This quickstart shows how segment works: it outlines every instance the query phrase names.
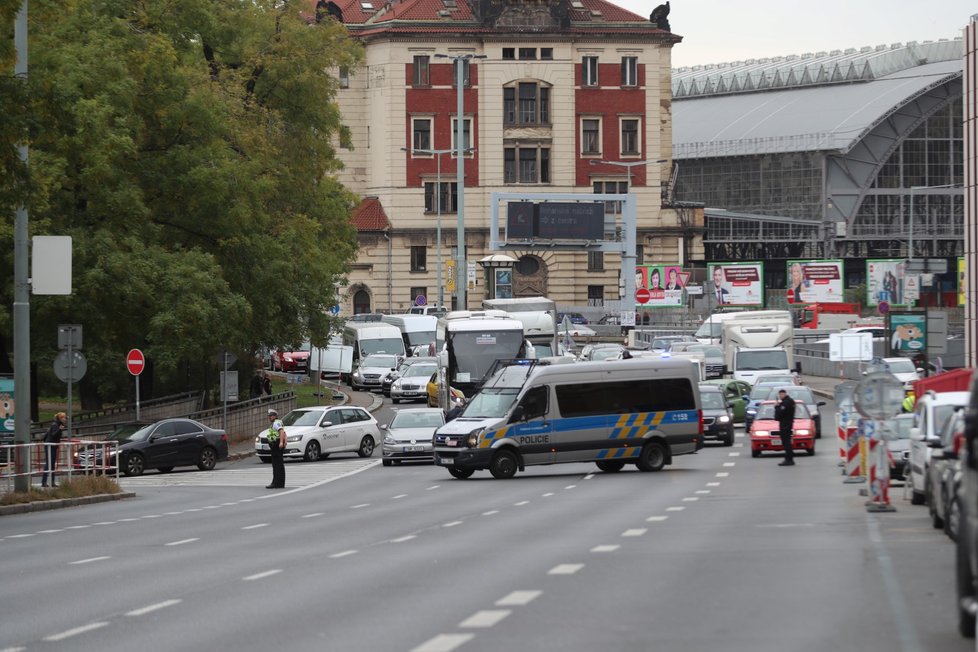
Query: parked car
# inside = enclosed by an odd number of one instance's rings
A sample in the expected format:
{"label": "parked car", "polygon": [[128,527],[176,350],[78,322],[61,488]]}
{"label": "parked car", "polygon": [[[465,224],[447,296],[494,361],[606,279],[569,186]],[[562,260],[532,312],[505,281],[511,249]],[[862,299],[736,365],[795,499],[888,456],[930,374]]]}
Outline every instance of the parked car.
{"label": "parked car", "polygon": [[431,375],[437,371],[437,364],[433,362],[422,364],[412,364],[404,371],[403,375],[395,380],[391,387],[390,394],[392,402],[396,404],[403,400],[425,400],[427,396],[427,382]]}
{"label": "parked car", "polygon": [[371,354],[361,359],[359,365],[355,367],[351,375],[350,382],[351,389],[360,390],[382,389],[382,380],[389,372],[396,369],[400,360],[398,356],[389,354]]}
{"label": "parked car", "polygon": [[[362,458],[370,457],[381,438],[379,426],[375,418],[363,408],[351,406],[318,406],[292,410],[282,418],[287,439],[284,454],[285,459],[298,459],[309,461],[324,459],[334,453],[355,452]],[[267,427],[255,437],[256,453],[261,462],[267,463],[271,460]]]}
{"label": "parked car", "polygon": [[976,631],[976,615],[978,611],[978,375],[974,375],[965,414],[964,447],[961,467],[962,477],[959,493],[960,522],[956,544],[955,562],[957,619],[959,633],[966,638],[974,638]]}
{"label": "parked car", "polygon": [[[178,466],[196,466],[201,470],[208,471],[213,470],[217,462],[227,459],[229,452],[228,439],[224,430],[211,428],[194,420],[183,418],[171,418],[148,424],[134,423],[121,425],[107,437],[107,441],[119,442],[115,448],[100,446],[82,449],[75,454],[73,463],[76,468],[83,469],[89,468],[103,470],[118,468],[125,476],[139,476],[149,469],[156,469],[162,473],[168,473]],[[109,460],[103,464],[103,451],[108,451]]]}
{"label": "parked car", "polygon": [[[763,401],[758,407],[756,415],[749,431],[752,457],[760,457],[763,451],[784,451],[783,445],[779,433],[779,425],[774,416],[775,401]],[[805,450],[810,455],[815,455],[815,438],[814,425],[805,403],[797,402],[795,408],[795,417],[793,423],[792,450],[798,449]]]}
{"label": "parked car", "polygon": [[746,409],[752,387],[749,383],[743,381],[731,379],[715,379],[701,382],[701,385],[714,385],[721,388],[724,392],[726,398],[731,407],[735,423],[745,423]]}
{"label": "parked car", "polygon": [[279,371],[289,373],[307,373],[309,368],[309,359],[311,348],[311,344],[307,341],[297,348],[289,350],[278,349],[272,352],[271,357],[271,366],[274,371]]}
{"label": "parked car", "polygon": [[585,325],[589,323],[587,319],[580,313],[576,312],[570,312],[568,313],[557,313],[556,317],[556,321],[559,327],[566,315],[572,324]]}
{"label": "parked car", "polygon": [[930,463],[928,467],[928,479],[925,485],[925,493],[933,526],[938,529],[942,528],[952,540],[956,540],[959,526],[960,503],[956,497],[961,478],[961,472],[958,453],[962,446],[964,434],[963,408],[955,411],[945,422],[941,429],[938,441],[929,444],[932,449]]}
{"label": "parked car", "polygon": [[404,461],[433,461],[433,446],[432,442],[435,430],[445,423],[444,412],[438,408],[413,408],[398,410],[390,423],[380,426],[385,432],[382,450],[382,465],[387,466]]}
{"label": "parked car", "polygon": [[911,490],[911,504],[921,505],[926,502],[926,490],[927,472],[931,456],[930,442],[939,440],[940,428],[957,409],[967,405],[970,392],[962,391],[936,393],[929,391],[918,397],[914,411],[914,423],[911,433],[910,472],[908,476]]}
{"label": "parked car", "polygon": [[709,439],[720,441],[726,446],[732,446],[735,438],[734,421],[731,407],[724,394],[723,389],[715,385],[703,385],[699,386],[703,419],[703,431],[704,439]]}
{"label": "parked car", "polygon": [[896,377],[904,386],[905,391],[913,388],[913,382],[923,377],[924,373],[923,369],[918,369],[911,358],[905,357],[888,357],[881,360],[883,367]]}
{"label": "parked car", "polygon": [[884,437],[891,460],[890,475],[891,480],[905,480],[905,475],[909,472],[910,436],[914,418],[913,414],[905,413],[887,420],[884,424]]}

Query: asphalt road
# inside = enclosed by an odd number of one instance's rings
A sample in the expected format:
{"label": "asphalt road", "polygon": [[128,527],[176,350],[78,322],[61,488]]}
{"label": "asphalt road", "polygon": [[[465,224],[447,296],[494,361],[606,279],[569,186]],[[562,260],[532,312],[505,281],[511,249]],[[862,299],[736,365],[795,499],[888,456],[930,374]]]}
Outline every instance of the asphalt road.
{"label": "asphalt road", "polygon": [[[600,473],[591,465],[537,466],[505,482],[482,473],[462,482],[429,465],[380,466],[379,461],[338,456],[313,464],[289,464],[289,471],[301,486],[275,492],[262,489],[271,469],[251,458],[211,473],[189,472],[201,482],[139,486],[137,499],[0,518],[0,547],[5,562],[0,588],[0,649],[141,650],[307,650],[427,652],[522,650],[800,651],[804,650],[957,651],[975,648],[955,633],[953,543],[929,525],[926,508],[911,506],[894,487],[895,514],[868,514],[855,486],[842,484],[834,439],[822,438],[816,457],[799,456],[795,468],[777,467],[778,457],[750,458],[749,448],[712,446],[657,473]],[[233,483],[214,482],[222,472],[239,478]],[[240,477],[254,475],[263,484],[245,485]]]}

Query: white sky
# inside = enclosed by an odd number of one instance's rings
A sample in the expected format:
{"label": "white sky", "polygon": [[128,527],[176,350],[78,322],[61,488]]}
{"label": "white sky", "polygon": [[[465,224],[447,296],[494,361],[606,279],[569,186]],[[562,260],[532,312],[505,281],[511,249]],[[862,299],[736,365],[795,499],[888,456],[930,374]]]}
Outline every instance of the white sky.
{"label": "white sky", "polygon": [[[669,20],[672,32],[683,37],[683,42],[673,47],[672,66],[677,67],[797,54],[928,40],[951,39],[961,36],[961,31],[978,10],[978,0],[821,0],[671,0]],[[660,2],[656,0],[610,0],[616,4],[646,18]]]}

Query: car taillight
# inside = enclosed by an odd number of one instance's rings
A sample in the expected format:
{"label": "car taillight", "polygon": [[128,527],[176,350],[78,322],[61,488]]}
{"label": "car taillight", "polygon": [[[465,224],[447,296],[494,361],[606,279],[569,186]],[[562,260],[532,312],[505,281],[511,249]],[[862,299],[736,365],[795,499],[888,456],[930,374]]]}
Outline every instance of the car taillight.
{"label": "car taillight", "polygon": [[960,456],[965,448],[965,437],[963,432],[956,432],[953,437],[952,444],[952,449],[955,455]]}
{"label": "car taillight", "polygon": [[703,412],[701,408],[698,412],[698,434],[702,435],[704,432],[704,423]]}
{"label": "car taillight", "polygon": [[226,433],[222,433],[220,438],[221,440],[222,441],[227,442],[228,440]]}

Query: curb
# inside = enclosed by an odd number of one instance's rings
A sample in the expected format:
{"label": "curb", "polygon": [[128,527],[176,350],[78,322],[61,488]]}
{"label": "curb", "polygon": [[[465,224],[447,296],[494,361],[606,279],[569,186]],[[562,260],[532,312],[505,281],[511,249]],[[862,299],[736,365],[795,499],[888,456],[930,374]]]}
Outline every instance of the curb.
{"label": "curb", "polygon": [[0,506],[0,516],[45,511],[83,505],[116,501],[136,497],[136,492],[122,492],[115,494],[100,494],[75,498],[48,500],[4,506]]}

